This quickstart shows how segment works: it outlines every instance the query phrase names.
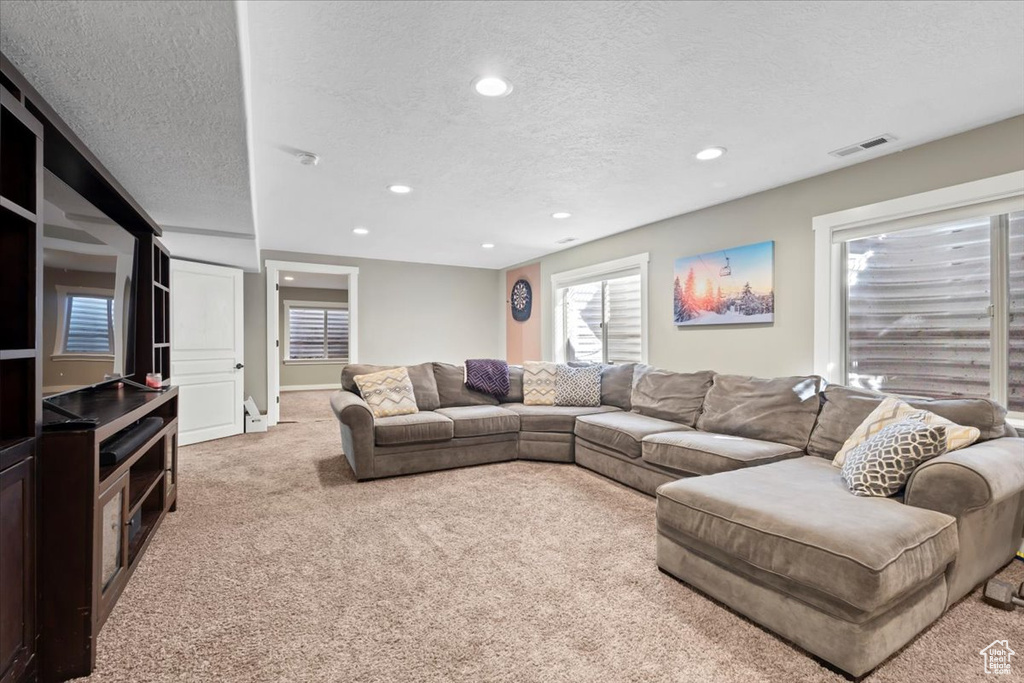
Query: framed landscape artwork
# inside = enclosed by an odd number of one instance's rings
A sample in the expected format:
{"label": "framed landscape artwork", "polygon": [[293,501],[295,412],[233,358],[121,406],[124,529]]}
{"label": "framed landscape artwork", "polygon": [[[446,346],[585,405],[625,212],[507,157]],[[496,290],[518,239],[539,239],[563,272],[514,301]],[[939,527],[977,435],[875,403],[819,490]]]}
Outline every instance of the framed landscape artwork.
{"label": "framed landscape artwork", "polygon": [[674,322],[678,327],[729,324],[757,324],[774,323],[774,241],[760,243],[676,259],[674,271]]}

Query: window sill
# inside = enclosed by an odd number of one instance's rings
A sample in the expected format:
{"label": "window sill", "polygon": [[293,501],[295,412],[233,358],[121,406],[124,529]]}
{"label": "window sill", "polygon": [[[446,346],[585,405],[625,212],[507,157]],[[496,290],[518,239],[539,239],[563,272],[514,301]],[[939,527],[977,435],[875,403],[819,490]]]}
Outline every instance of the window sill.
{"label": "window sill", "polygon": [[283,362],[286,365],[346,365],[349,363],[348,359],[284,359]]}
{"label": "window sill", "polygon": [[109,363],[114,361],[114,355],[110,354],[72,354],[54,354],[50,356],[51,361],[68,362],[82,362],[80,361]]}

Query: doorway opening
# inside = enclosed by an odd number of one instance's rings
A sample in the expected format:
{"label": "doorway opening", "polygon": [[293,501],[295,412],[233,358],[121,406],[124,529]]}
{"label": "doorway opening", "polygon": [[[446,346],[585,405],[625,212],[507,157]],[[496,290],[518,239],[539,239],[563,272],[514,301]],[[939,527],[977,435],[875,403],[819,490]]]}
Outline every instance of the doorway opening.
{"label": "doorway opening", "polygon": [[358,267],[267,260],[267,331],[268,425],[273,426],[282,421],[281,392],[329,390],[340,387],[340,373],[343,366],[358,361]]}

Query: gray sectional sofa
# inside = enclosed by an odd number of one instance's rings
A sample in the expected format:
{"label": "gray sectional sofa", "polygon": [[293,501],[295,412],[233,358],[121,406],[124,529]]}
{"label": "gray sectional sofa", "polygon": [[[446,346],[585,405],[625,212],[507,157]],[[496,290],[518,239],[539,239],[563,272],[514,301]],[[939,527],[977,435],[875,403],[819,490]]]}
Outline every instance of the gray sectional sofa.
{"label": "gray sectional sofa", "polygon": [[982,432],[978,443],[926,462],[913,473],[900,499],[856,497],[848,491],[831,458],[883,397],[879,394],[825,383],[817,376],[762,379],[701,372],[680,374],[637,364],[602,368],[601,406],[590,408],[523,405],[522,368],[511,368],[512,392],[503,401],[465,388],[462,365],[427,363],[408,367],[420,414],[376,419],[356,392],[353,377],[386,367],[352,365],[343,369],[341,390],[330,399],[340,424],[344,453],[358,480],[520,459],[578,464],[657,498],[657,559],[659,567],[853,676],[864,675],[911,640],[954,603],[1012,559],[1024,530],[1024,446],[999,405],[983,399],[909,400],[911,404]]}

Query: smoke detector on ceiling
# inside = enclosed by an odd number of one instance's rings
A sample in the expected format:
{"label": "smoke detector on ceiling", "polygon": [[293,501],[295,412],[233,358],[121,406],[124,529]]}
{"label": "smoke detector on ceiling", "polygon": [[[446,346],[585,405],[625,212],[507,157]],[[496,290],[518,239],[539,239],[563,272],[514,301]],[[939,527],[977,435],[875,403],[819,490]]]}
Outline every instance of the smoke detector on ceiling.
{"label": "smoke detector on ceiling", "polygon": [[884,134],[869,139],[862,142],[829,152],[829,154],[835,157],[844,157],[894,142],[898,139],[890,134]]}
{"label": "smoke detector on ceiling", "polygon": [[309,152],[296,152],[296,157],[300,164],[308,166],[314,166],[318,165],[320,158],[317,154]]}

